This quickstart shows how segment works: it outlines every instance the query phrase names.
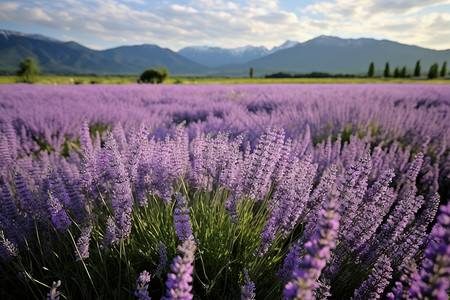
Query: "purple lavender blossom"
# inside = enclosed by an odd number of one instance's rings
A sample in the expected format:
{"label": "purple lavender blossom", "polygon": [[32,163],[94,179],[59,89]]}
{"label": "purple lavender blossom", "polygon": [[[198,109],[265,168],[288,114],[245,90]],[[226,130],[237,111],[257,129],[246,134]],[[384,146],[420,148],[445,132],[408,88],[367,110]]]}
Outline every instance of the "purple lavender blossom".
{"label": "purple lavender blossom", "polygon": [[183,242],[183,244],[178,246],[179,251],[181,256],[175,257],[171,265],[171,269],[173,273],[168,274],[168,278],[166,282],[166,297],[161,298],[167,300],[169,299],[192,300],[193,296],[191,292],[192,288],[191,283],[193,279],[193,273],[194,269],[193,265],[194,259],[194,253],[196,249],[196,246],[193,240],[188,239]]}
{"label": "purple lavender blossom", "polygon": [[392,269],[390,265],[390,262],[387,256],[383,255],[378,259],[373,268],[372,273],[367,280],[364,281],[359,288],[360,289],[355,290],[353,297],[350,299],[355,300],[379,299],[383,293],[384,289],[389,285],[390,280],[392,277]]}
{"label": "purple lavender blossom", "polygon": [[0,256],[3,260],[7,261],[9,260],[13,257],[17,256],[19,252],[17,246],[12,242],[5,237],[3,232],[4,231],[0,230]]}
{"label": "purple lavender blossom", "polygon": [[133,202],[129,178],[126,173],[124,165],[115,140],[111,133],[108,133],[105,147],[108,155],[109,164],[108,169],[113,181],[112,199],[111,200],[117,227],[119,231],[120,238],[128,238],[131,232],[131,213]]}
{"label": "purple lavender blossom", "polygon": [[167,256],[167,248],[165,245],[161,240],[158,244],[158,249],[159,257],[160,261],[157,267],[156,274],[160,279],[161,277],[163,272],[166,267],[168,259]]}
{"label": "purple lavender blossom", "polygon": [[66,231],[70,226],[72,223],[63,207],[62,206],[58,198],[50,196],[49,199],[48,209],[48,213],[52,222],[56,229],[62,233]]}
{"label": "purple lavender blossom", "polygon": [[293,279],[292,278],[292,277],[294,269],[301,254],[302,246],[303,242],[302,244],[299,244],[303,241],[299,239],[297,242],[292,245],[288,254],[287,254],[283,264],[283,266],[276,274],[280,280],[284,283],[286,283]]}
{"label": "purple lavender blossom", "polygon": [[61,283],[61,280],[56,281],[58,282],[53,282],[52,286],[49,293],[48,292],[46,300],[58,300],[60,299],[60,295],[58,290],[57,292],[57,288],[60,287]]}
{"label": "purple lavender blossom", "polygon": [[151,278],[149,273],[145,270],[144,270],[136,281],[137,281],[137,288],[134,294],[140,300],[151,300],[151,297],[149,297],[148,290],[148,283],[150,282]]}
{"label": "purple lavender blossom", "polygon": [[340,216],[336,211],[335,205],[333,199],[323,204],[323,209],[320,213],[319,222],[319,226],[316,233],[304,246],[307,253],[303,258],[298,260],[293,272],[293,278],[285,287],[284,293],[287,299],[315,299],[314,292],[320,286],[318,280],[321,274],[322,270],[330,259],[331,255],[331,250],[335,248]]}
{"label": "purple lavender blossom", "polygon": [[225,203],[225,208],[228,212],[230,217],[230,222],[234,224],[237,224],[238,220],[237,203],[236,196],[234,193],[230,193],[230,194],[227,198],[226,202]]}
{"label": "purple lavender blossom", "polygon": [[254,300],[256,296],[255,291],[254,293],[255,285],[251,280],[249,276],[248,271],[245,267],[243,271],[244,275],[244,286],[242,286],[241,296],[241,300]]}
{"label": "purple lavender blossom", "polygon": [[176,207],[174,211],[174,217],[175,229],[179,240],[183,242],[187,240],[194,240],[194,238],[190,222],[189,215],[189,209],[186,209],[187,203],[181,193],[176,193],[175,195],[176,203]]}
{"label": "purple lavender blossom", "polygon": [[421,269],[413,277],[413,281],[409,292],[411,296],[421,299],[429,299],[448,300],[448,292],[450,285],[450,227],[450,203],[440,206],[440,213],[437,218],[438,222],[433,229],[431,233],[432,238],[429,242],[425,252],[426,257],[422,264]]}
{"label": "purple lavender blossom", "polygon": [[[118,229],[114,220],[111,216],[108,216],[108,218],[106,222],[106,235],[103,241],[103,242],[105,245],[106,246],[110,244],[114,245],[117,244],[118,244],[120,237],[119,239]],[[104,249],[107,250],[107,248]]]}
{"label": "purple lavender blossom", "polygon": [[89,256],[89,250],[90,236],[93,229],[93,227],[90,223],[89,225],[84,227],[81,232],[81,234],[76,244],[75,256],[77,261],[87,259]]}

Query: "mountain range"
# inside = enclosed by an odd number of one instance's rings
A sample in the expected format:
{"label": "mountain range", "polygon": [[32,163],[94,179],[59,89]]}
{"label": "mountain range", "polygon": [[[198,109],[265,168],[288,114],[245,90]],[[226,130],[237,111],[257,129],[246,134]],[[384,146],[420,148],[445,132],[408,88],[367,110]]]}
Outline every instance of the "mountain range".
{"label": "mountain range", "polygon": [[123,46],[105,50],[93,50],[75,42],[65,42],[41,35],[32,35],[12,31],[0,30],[0,72],[4,74],[15,72],[21,60],[27,57],[35,57],[43,73],[72,75],[83,74],[137,75],[147,68],[167,68],[172,76],[224,76],[239,77],[248,76],[249,68],[253,68],[256,77],[278,72],[301,73],[318,72],[360,74],[366,73],[370,62],[374,62],[377,72],[381,73],[386,62],[390,63],[391,68],[406,66],[410,73],[419,59],[424,73],[435,62],[441,64],[445,61],[450,61],[450,50],[434,50],[387,40],[378,40],[365,38],[353,39],[345,39],[329,36],[321,36],[302,43],[288,40],[280,46],[269,49],[262,47],[247,46],[229,49],[216,47],[200,46],[187,47],[175,52],[169,49],[149,44],[129,46]]}

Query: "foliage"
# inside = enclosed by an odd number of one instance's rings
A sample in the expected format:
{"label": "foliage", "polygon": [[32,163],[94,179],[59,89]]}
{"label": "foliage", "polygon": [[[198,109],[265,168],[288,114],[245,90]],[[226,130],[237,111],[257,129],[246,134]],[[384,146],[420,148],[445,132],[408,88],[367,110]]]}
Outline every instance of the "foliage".
{"label": "foliage", "polygon": [[391,77],[390,68],[389,62],[386,62],[385,66],[384,73],[383,73],[385,78],[387,78]]}
{"label": "foliage", "polygon": [[254,71],[253,67],[250,67],[249,72],[249,77],[252,78],[253,78],[254,72]]}
{"label": "foliage", "polygon": [[161,83],[169,77],[169,73],[166,68],[158,69],[151,68],[146,70],[140,75],[139,82],[146,83],[155,83],[159,84]]}
{"label": "foliage", "polygon": [[414,71],[414,76],[417,77],[421,76],[421,68],[420,61],[419,59],[416,63],[416,65]]}
{"label": "foliage", "polygon": [[38,66],[36,60],[30,57],[27,58],[21,61],[17,75],[22,78],[20,79],[24,82],[28,83],[32,83],[33,82],[40,71]]}
{"label": "foliage", "polygon": [[441,69],[440,74],[441,77],[445,77],[447,74],[447,63],[445,60],[444,62]]}
{"label": "foliage", "polygon": [[371,62],[369,68],[368,73],[368,77],[370,78],[374,76],[375,69],[374,64],[374,62]]}
{"label": "foliage", "polygon": [[292,74],[283,72],[280,72],[272,74],[266,75],[265,74],[265,78],[352,78],[357,77],[353,74],[332,74],[324,72],[314,72],[303,74]]}
{"label": "foliage", "polygon": [[437,63],[433,63],[435,64],[431,65],[428,73],[428,79],[434,79],[438,77],[439,76],[438,65]]}

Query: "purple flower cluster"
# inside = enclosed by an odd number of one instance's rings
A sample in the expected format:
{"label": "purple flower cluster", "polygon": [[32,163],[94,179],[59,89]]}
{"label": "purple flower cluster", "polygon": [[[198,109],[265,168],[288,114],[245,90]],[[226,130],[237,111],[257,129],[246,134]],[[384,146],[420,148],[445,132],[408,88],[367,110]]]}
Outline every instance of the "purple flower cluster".
{"label": "purple flower cluster", "polygon": [[187,240],[194,240],[192,229],[190,222],[189,215],[189,209],[187,209],[187,203],[181,193],[177,193],[175,196],[176,202],[176,206],[174,212],[174,217],[175,229],[179,240],[183,242]]}
{"label": "purple flower cluster", "polygon": [[254,291],[255,287],[255,285],[251,280],[248,273],[248,270],[244,268],[243,272],[244,276],[244,286],[242,287],[241,296],[241,300],[255,300],[256,295]]}
{"label": "purple flower cluster", "polygon": [[90,223],[89,225],[83,228],[81,232],[81,234],[77,242],[76,247],[77,248],[75,251],[76,260],[83,260],[88,258],[89,256],[89,246],[91,233],[93,229],[93,227]]}
{"label": "purple flower cluster", "polygon": [[182,245],[178,246],[179,251],[181,256],[175,257],[171,265],[171,269],[173,273],[168,273],[168,278],[166,282],[166,297],[161,298],[166,300],[171,299],[189,300],[193,299],[193,294],[191,293],[192,287],[191,283],[193,280],[193,273],[194,269],[193,265],[194,259],[194,253],[196,249],[196,246],[193,240],[188,239],[184,241]]}
{"label": "purple flower cluster", "polygon": [[315,299],[314,292],[319,287],[318,280],[323,269],[331,257],[331,250],[335,249],[340,216],[336,211],[336,207],[332,199],[328,202],[324,202],[323,209],[320,213],[318,229],[316,233],[304,246],[307,253],[303,258],[297,260],[296,265],[292,274],[292,278],[290,282],[286,284],[284,292],[287,299]]}
{"label": "purple flower cluster", "polygon": [[57,292],[57,287],[58,289],[61,285],[61,280],[56,281],[58,282],[53,282],[52,286],[49,293],[48,292],[46,300],[58,300],[60,299],[60,295],[58,290]]}
{"label": "purple flower cluster", "polygon": [[[175,198],[174,212],[175,231],[182,244],[180,256],[174,260],[167,284],[167,298],[192,299],[193,250],[195,246],[187,200],[174,191],[183,182],[189,196],[194,188],[227,196],[225,207],[235,228],[239,228],[240,204],[243,199],[267,204],[267,222],[262,230],[254,259],[258,260],[272,250],[275,241],[288,242],[288,238],[301,236],[293,243],[277,276],[285,286],[285,295],[289,298],[323,298],[333,292],[333,297],[354,292],[354,299],[385,297],[385,286],[396,284],[389,298],[444,298],[448,284],[448,206],[444,206],[433,231],[428,235],[440,203],[448,198],[450,163],[447,142],[450,138],[448,87],[442,86],[345,86],[323,85],[320,90],[312,86],[207,86],[146,87],[132,85],[104,87],[51,87],[25,86],[21,89],[2,88],[0,94],[0,128],[0,255],[5,260],[12,260],[23,251],[38,245],[49,245],[68,230],[82,228],[76,246],[76,260],[83,260],[89,256],[89,243],[92,232],[102,232],[104,249],[132,236],[133,214],[148,204],[149,195],[169,205]],[[39,95],[30,103],[29,94],[50,92],[55,96],[47,97],[55,116],[50,121],[45,113],[35,114],[32,110],[41,111],[44,97]],[[158,245],[160,260],[155,275],[162,278],[167,267],[167,248],[162,242]],[[138,283],[138,297],[147,298],[148,273],[142,273]],[[245,299],[254,298],[254,285],[244,270],[245,286],[242,294]],[[351,269],[368,275],[354,278]],[[335,208],[327,199],[335,199],[339,212]],[[81,147],[77,150],[76,139],[79,134]],[[416,264],[418,270],[407,269]],[[36,229],[43,235],[36,238]],[[73,114],[61,114],[69,109]]]}
{"label": "purple flower cluster", "polygon": [[151,300],[151,297],[149,297],[148,290],[148,284],[150,281],[150,274],[145,270],[144,270],[136,281],[137,281],[137,288],[134,294],[140,300]]}
{"label": "purple flower cluster", "polygon": [[437,219],[438,222],[431,232],[431,238],[425,251],[425,255],[426,257],[418,273],[414,274],[413,279],[409,293],[412,297],[416,297],[420,299],[434,299],[443,300],[448,299],[448,291],[450,287],[450,215],[450,203],[440,206],[440,213]]}
{"label": "purple flower cluster", "polygon": [[392,273],[393,269],[391,268],[389,259],[385,256],[381,256],[377,261],[372,269],[372,273],[367,280],[362,283],[359,289],[355,290],[352,300],[378,299],[380,298],[384,290],[388,285],[392,277]]}
{"label": "purple flower cluster", "polygon": [[167,248],[164,243],[160,241],[158,244],[158,249],[159,257],[160,261],[157,267],[156,274],[160,279],[161,277],[163,272],[166,267],[168,260],[167,255],[167,251],[166,253]]}

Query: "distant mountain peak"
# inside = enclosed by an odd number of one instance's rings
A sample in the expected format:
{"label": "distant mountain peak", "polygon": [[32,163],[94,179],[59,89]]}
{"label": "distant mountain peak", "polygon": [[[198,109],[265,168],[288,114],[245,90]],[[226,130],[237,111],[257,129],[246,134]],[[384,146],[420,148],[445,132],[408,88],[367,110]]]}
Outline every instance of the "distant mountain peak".
{"label": "distant mountain peak", "polygon": [[299,44],[301,44],[300,43],[296,41],[286,40],[284,43],[279,46],[277,46],[273,47],[270,51],[270,53],[274,53],[278,51],[288,49],[293,47]]}
{"label": "distant mountain peak", "polygon": [[1,36],[7,40],[12,36],[22,37],[26,37],[38,40],[41,40],[55,42],[61,42],[59,40],[45,36],[37,34],[28,34],[20,32],[13,31],[7,30],[1,30],[0,28],[0,36]]}

